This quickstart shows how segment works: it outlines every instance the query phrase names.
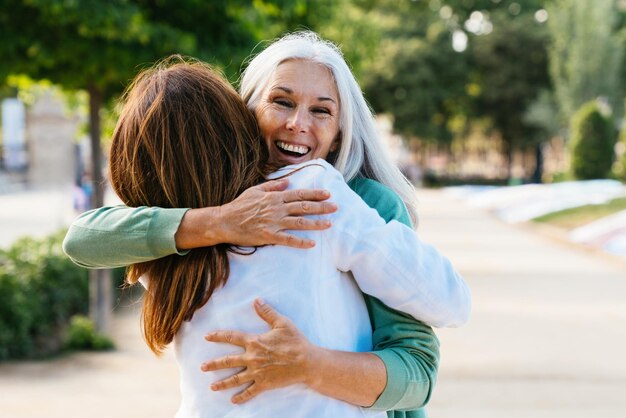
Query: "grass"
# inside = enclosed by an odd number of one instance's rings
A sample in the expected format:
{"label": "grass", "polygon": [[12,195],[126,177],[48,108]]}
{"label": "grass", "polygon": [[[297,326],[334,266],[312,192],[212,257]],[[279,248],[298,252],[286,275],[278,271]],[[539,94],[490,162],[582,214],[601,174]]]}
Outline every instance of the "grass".
{"label": "grass", "polygon": [[626,209],[626,197],[621,197],[599,205],[587,205],[564,210],[552,213],[533,219],[534,222],[541,223],[546,223],[553,226],[569,230],[583,225]]}

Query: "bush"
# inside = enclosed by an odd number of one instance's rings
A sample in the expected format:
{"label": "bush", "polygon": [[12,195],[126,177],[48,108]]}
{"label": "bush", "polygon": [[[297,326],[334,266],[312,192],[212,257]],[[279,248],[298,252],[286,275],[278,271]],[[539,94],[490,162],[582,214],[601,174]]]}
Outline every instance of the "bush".
{"label": "bush", "polygon": [[621,179],[622,181],[626,181],[626,125],[622,130],[620,134],[620,141],[616,147],[617,155],[619,158],[614,165],[615,174],[617,178]]}
{"label": "bush", "polygon": [[[624,181],[626,182],[626,152],[623,152],[621,159],[621,170],[619,174],[620,178]],[[623,148],[626,149],[626,136],[623,140]]]}
{"label": "bush", "polygon": [[571,141],[572,151],[572,158],[571,167],[573,175],[579,180],[605,178],[610,176],[615,154],[614,149],[616,137],[611,120],[605,113],[597,101],[593,101],[585,104],[578,110],[572,119],[572,137]]}
{"label": "bush", "polygon": [[69,320],[73,315],[86,313],[88,309],[88,274],[86,270],[73,264],[64,254],[61,247],[64,231],[41,240],[25,238],[18,241],[6,251],[0,251],[0,359],[34,357],[50,354],[63,347],[63,333]]}
{"label": "bush", "polygon": [[113,342],[105,336],[96,332],[93,322],[88,318],[82,315],[76,315],[71,318],[66,340],[66,348],[78,350],[106,350],[115,348]]}
{"label": "bush", "polygon": [[455,186],[465,185],[496,186],[503,186],[507,185],[509,180],[505,178],[488,178],[473,176],[461,176],[437,175],[434,173],[430,172],[425,174],[422,180],[422,186],[429,188],[435,188]]}

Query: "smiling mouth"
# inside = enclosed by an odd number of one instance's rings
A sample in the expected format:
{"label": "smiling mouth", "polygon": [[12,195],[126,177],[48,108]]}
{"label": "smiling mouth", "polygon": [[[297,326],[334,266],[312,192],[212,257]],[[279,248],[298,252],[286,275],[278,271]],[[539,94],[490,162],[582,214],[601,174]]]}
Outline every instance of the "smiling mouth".
{"label": "smiling mouth", "polygon": [[289,144],[285,142],[281,141],[276,141],[275,143],[277,148],[282,154],[293,157],[301,157],[309,153],[310,149],[309,147],[301,145],[297,145]]}

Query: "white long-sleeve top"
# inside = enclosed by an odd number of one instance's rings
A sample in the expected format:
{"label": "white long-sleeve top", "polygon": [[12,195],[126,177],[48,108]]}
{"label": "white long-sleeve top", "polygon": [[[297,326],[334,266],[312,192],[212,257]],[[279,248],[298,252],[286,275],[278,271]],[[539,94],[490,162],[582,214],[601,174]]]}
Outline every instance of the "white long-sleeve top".
{"label": "white long-sleeve top", "polygon": [[176,358],[180,368],[182,402],[176,418],[199,418],[236,417],[240,418],[309,417],[338,417],[387,416],[321,395],[300,384],[264,393],[242,405],[233,405],[229,399],[242,388],[216,392],[209,389],[211,383],[232,375],[234,370],[200,372],[200,366],[204,361],[240,352],[241,348],[226,344],[206,342],[203,337],[209,332],[222,329],[238,330],[248,333],[263,333],[270,329],[256,314],[252,305],[255,298],[260,297],[282,314],[290,318],[312,343],[331,349],[358,352],[372,350],[372,331],[361,291],[381,299],[388,306],[405,312],[426,323],[436,326],[457,326],[468,320],[471,302],[467,286],[448,261],[431,246],[421,242],[413,230],[397,222],[387,224],[348,187],[340,173],[322,159],[280,169],[273,177],[293,172],[289,178],[290,188],[321,188],[329,190],[340,210],[330,216],[332,227],[324,232],[297,231],[299,235],[315,239],[316,247],[306,250],[277,246],[260,247],[251,255],[229,254],[230,276],[224,287],[216,290],[208,302],[195,313],[191,321],[184,323],[174,340]]}

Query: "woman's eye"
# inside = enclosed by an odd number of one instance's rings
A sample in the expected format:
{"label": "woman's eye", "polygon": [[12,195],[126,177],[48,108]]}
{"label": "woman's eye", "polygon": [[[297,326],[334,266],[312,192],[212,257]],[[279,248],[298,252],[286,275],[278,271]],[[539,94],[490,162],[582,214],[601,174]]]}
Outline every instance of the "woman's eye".
{"label": "woman's eye", "polygon": [[311,110],[315,113],[327,114],[331,114],[330,110],[326,108],[315,108]]}
{"label": "woman's eye", "polygon": [[292,107],[292,105],[290,101],[283,99],[274,99],[274,103],[284,107]]}

